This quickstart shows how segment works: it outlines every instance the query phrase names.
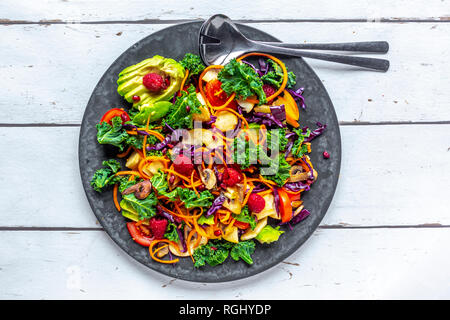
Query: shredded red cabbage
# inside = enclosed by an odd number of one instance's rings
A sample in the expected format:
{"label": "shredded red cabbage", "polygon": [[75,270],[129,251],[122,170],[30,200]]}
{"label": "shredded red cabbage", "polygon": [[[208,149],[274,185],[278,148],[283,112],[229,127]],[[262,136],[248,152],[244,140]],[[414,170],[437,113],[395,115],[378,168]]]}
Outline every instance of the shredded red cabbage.
{"label": "shredded red cabbage", "polygon": [[301,190],[309,191],[310,189],[310,185],[300,181],[298,182],[290,182],[286,183],[283,187],[293,192],[297,192]]}
{"label": "shredded red cabbage", "polygon": [[300,213],[295,216],[290,222],[290,224],[294,225],[302,221],[310,215],[310,213],[307,209],[303,209]]}
{"label": "shredded red cabbage", "polygon": [[256,112],[246,120],[250,123],[254,123],[263,124],[267,127],[277,126],[281,128],[284,128],[285,126],[282,122],[275,118],[271,113]]}
{"label": "shredded red cabbage", "polygon": [[305,137],[304,141],[307,142],[309,142],[315,138],[319,136],[323,133],[327,126],[326,124],[322,124],[319,122],[318,122],[315,124],[319,127],[311,132],[309,137]]}
{"label": "shredded red cabbage", "polygon": [[280,198],[278,192],[278,188],[272,188],[272,189],[274,196],[275,208],[277,213],[277,217],[280,217]]}
{"label": "shredded red cabbage", "polygon": [[223,194],[221,194],[214,200],[211,206],[206,213],[206,216],[209,216],[216,213],[222,206],[223,203],[225,202],[226,198]]}
{"label": "shredded red cabbage", "polygon": [[300,102],[300,106],[302,109],[306,109],[306,107],[304,99],[305,98],[301,95],[303,94],[304,88],[300,88],[296,90],[295,91],[291,89],[287,89],[287,90],[292,96],[296,102]]}

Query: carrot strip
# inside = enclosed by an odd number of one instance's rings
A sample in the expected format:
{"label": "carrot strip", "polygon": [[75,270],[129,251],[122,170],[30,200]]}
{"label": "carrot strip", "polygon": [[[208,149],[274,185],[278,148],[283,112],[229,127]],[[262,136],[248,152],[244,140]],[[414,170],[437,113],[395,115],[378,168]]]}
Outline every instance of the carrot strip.
{"label": "carrot strip", "polygon": [[270,189],[263,191],[257,193],[261,196],[263,196],[269,194],[273,192],[272,189]]}
{"label": "carrot strip", "polygon": [[115,183],[113,190],[113,198],[114,204],[116,208],[118,211],[119,213],[121,210],[121,208],[119,204],[117,196],[118,192],[118,186],[120,185],[116,184]]}
{"label": "carrot strip", "polygon": [[200,195],[196,188],[194,184],[194,180],[193,178],[195,173],[195,169],[194,172],[193,170],[190,178],[191,185],[194,191],[199,198],[200,196]]}
{"label": "carrot strip", "polygon": [[246,205],[246,204],[248,200],[250,195],[251,195],[252,191],[254,188],[254,186],[251,186],[250,189],[246,195],[242,204],[242,206]]}
{"label": "carrot strip", "polygon": [[119,171],[114,174],[116,175],[131,175],[140,176],[140,173],[136,171]]}
{"label": "carrot strip", "polygon": [[185,75],[180,86],[180,91],[178,92],[178,96],[181,96],[181,91],[182,91],[184,87],[186,82],[189,75],[189,71],[187,68],[185,71]]}
{"label": "carrot strip", "polygon": [[170,244],[173,244],[174,246],[178,246],[177,244],[172,241],[166,239],[163,239],[159,240],[153,240],[149,247],[149,251],[150,255],[152,258],[154,260],[161,263],[168,264],[179,262],[179,260],[178,258],[171,260],[163,260],[156,257],[155,255],[157,251],[153,251],[153,247],[157,244],[163,242]]}
{"label": "carrot strip", "polygon": [[181,178],[186,181],[190,183],[190,178],[187,177],[176,172],[176,171],[169,169],[164,169],[165,172],[168,172]]}
{"label": "carrot strip", "polygon": [[129,154],[132,149],[131,145],[125,152],[117,154],[116,157],[120,158],[124,158],[125,157]]}

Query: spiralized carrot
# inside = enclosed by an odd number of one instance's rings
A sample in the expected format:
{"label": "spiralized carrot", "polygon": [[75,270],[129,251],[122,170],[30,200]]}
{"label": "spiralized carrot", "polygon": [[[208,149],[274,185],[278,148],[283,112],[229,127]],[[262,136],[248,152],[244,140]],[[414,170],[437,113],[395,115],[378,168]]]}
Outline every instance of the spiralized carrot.
{"label": "spiralized carrot", "polygon": [[170,245],[171,244],[175,246],[179,246],[174,242],[166,239],[162,239],[158,240],[153,240],[150,245],[149,248],[149,252],[152,259],[158,262],[166,264],[170,264],[179,262],[179,258],[174,259],[170,260],[163,260],[156,257],[155,254],[160,250],[153,251],[153,247],[157,244],[162,243],[166,243]]}

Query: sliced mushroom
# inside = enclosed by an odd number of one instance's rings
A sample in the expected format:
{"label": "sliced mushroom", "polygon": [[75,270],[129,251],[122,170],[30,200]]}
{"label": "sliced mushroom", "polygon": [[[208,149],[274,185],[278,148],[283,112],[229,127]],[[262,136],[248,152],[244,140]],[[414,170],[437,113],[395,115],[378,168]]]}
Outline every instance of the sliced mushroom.
{"label": "sliced mushroom", "polygon": [[144,180],[126,189],[121,194],[125,195],[133,193],[137,199],[144,199],[150,194],[152,187],[150,180]]}
{"label": "sliced mushroom", "polygon": [[304,169],[300,166],[292,166],[291,170],[290,171],[290,176],[289,181],[292,182],[296,182],[303,181],[307,180],[310,176],[309,172],[302,170]]}
{"label": "sliced mushroom", "polygon": [[216,187],[217,181],[214,171],[210,169],[199,170],[201,180],[205,186],[208,190],[214,189]]}
{"label": "sliced mushroom", "polygon": [[168,255],[169,249],[170,248],[166,247],[162,248],[164,249],[159,250],[156,254],[158,258],[161,258],[164,257],[167,253]]}

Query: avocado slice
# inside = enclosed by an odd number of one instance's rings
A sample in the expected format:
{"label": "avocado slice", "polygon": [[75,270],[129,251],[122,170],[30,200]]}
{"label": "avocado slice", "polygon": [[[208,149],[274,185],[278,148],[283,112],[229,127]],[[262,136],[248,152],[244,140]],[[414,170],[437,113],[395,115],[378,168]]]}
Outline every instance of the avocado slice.
{"label": "avocado slice", "polygon": [[152,104],[146,104],[140,106],[140,112],[133,117],[133,120],[136,124],[145,125],[150,114],[150,122],[154,122],[160,119],[166,115],[172,105],[172,103],[168,101],[159,101]]}
{"label": "avocado slice", "polygon": [[[142,61],[137,64],[127,67],[119,73],[119,77],[117,81],[118,86],[117,90],[120,95],[124,97],[127,102],[133,103],[133,107],[138,108],[140,111],[142,107],[152,105],[156,102],[161,101],[169,101],[175,93],[179,90],[185,74],[185,70],[182,65],[173,59],[169,58],[165,58],[159,55],[153,57]],[[159,92],[151,92],[143,85],[142,80],[144,76],[149,73],[157,73],[164,77],[169,77],[170,81],[170,85],[166,89]],[[140,97],[139,102],[134,102],[132,98],[135,95]]]}

